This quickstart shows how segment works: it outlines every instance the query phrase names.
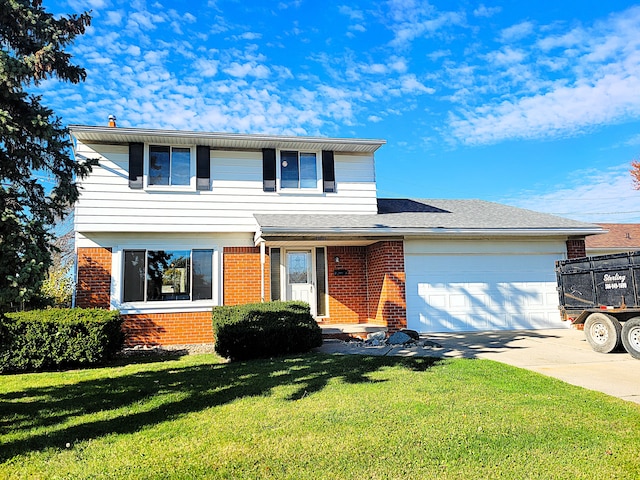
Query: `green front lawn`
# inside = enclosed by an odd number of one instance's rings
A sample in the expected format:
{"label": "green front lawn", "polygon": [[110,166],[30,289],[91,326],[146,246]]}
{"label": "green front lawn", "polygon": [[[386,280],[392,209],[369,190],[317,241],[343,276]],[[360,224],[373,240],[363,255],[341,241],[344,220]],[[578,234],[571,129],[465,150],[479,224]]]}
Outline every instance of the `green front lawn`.
{"label": "green front lawn", "polygon": [[448,360],[314,355],[227,364],[212,355],[190,356],[172,360],[124,363],[107,368],[74,371],[0,376],[0,478],[284,478],[297,479],[552,478],[583,479],[640,478],[640,406],[573,386],[534,373],[484,360]]}

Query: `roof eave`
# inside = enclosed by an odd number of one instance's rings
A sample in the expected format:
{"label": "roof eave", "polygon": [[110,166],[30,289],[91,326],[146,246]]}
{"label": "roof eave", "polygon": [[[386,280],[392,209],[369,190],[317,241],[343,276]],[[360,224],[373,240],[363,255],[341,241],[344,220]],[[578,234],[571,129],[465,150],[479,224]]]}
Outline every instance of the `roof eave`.
{"label": "roof eave", "polygon": [[347,235],[351,236],[356,235],[403,236],[427,237],[462,236],[476,237],[525,236],[553,236],[557,237],[590,235],[600,233],[600,230],[593,228],[505,228],[487,229],[459,228],[387,228],[383,227],[371,228],[300,228],[260,227],[260,236],[265,237],[276,235],[283,236],[316,235],[336,236]]}
{"label": "roof eave", "polygon": [[277,135],[249,134],[168,130],[77,125],[70,125],[69,128],[71,136],[84,143],[98,142],[119,142],[155,141],[159,142],[176,141],[200,144],[223,148],[273,148],[301,146],[310,146],[339,151],[366,153],[374,153],[377,149],[386,144],[386,140],[376,139],[314,137],[304,137]]}

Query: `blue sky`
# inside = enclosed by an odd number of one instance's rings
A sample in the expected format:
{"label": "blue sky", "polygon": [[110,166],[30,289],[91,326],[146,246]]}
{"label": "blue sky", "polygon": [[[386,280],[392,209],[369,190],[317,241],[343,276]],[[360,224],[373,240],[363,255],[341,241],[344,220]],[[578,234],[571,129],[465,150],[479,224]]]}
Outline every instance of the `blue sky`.
{"label": "blue sky", "polygon": [[79,86],[47,80],[38,91],[66,124],[106,125],[109,113],[117,116],[119,126],[230,132],[373,138],[388,141],[376,154],[378,193],[380,197],[475,198],[500,202],[591,222],[640,222],[640,192],[633,189],[628,171],[632,160],[640,157],[640,4],[622,1],[439,1],[402,0],[380,1],[308,0],[286,1],[222,0],[196,1],[45,0],[45,6],[55,14],[92,10],[93,20],[88,32],[69,49],[77,63],[87,68],[87,81]]}

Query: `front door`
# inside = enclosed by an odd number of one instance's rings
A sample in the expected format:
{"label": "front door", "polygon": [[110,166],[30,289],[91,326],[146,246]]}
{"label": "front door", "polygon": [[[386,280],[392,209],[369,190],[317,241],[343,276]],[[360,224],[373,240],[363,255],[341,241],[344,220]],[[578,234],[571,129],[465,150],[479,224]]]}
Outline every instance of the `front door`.
{"label": "front door", "polygon": [[306,302],[310,305],[312,315],[316,316],[316,301],[314,289],[314,282],[312,254],[312,250],[289,250],[286,254],[286,277],[287,299]]}

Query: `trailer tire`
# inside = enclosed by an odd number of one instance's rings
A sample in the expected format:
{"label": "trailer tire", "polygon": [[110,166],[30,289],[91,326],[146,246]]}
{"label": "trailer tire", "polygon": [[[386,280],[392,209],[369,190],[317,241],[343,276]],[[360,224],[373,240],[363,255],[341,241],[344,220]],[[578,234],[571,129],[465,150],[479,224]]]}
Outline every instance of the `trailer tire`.
{"label": "trailer tire", "polygon": [[640,359],[640,317],[634,317],[625,322],[622,328],[622,342],[626,351],[635,359]]}
{"label": "trailer tire", "polygon": [[584,325],[584,331],[587,340],[593,350],[600,353],[609,353],[616,349],[620,345],[622,334],[621,336],[622,327],[620,323],[617,319],[610,315],[602,313],[591,313],[588,317]]}

